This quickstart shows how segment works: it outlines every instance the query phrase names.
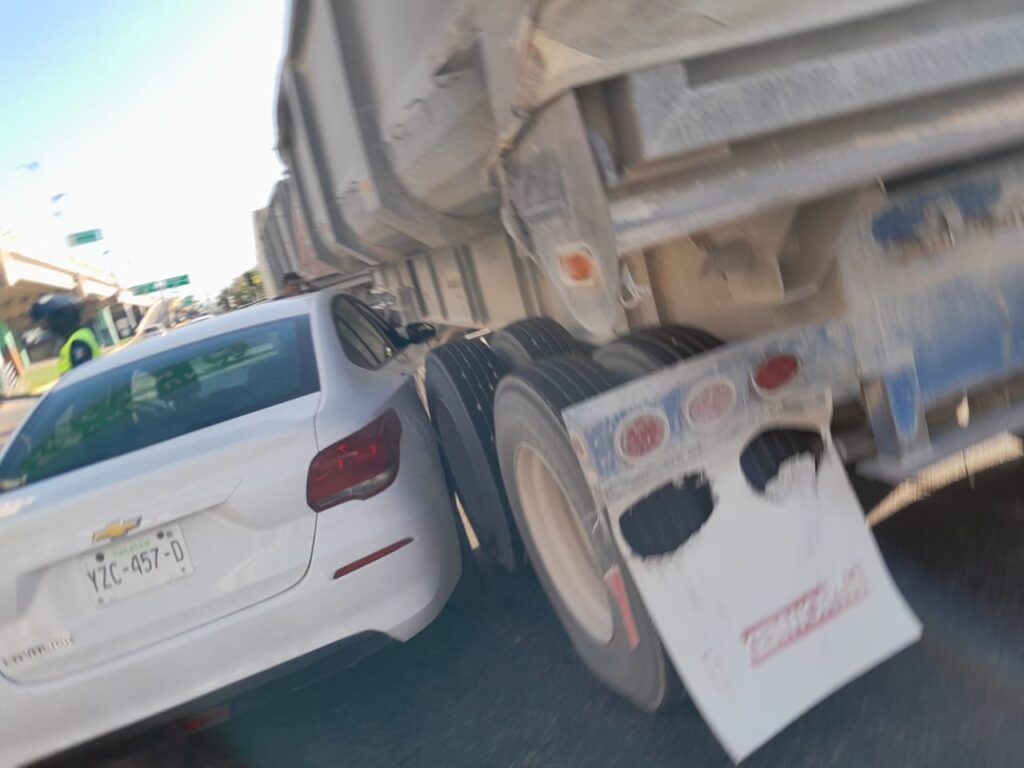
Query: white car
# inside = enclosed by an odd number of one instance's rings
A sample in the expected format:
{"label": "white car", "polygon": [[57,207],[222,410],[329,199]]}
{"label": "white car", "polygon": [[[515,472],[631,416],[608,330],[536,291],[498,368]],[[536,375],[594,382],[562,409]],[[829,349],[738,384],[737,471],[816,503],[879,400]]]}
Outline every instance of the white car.
{"label": "white car", "polygon": [[[407,343],[356,299],[327,291],[260,305],[188,327],[76,368],[40,401],[0,455],[0,766],[35,760],[163,712],[341,640],[366,648],[383,639],[406,641],[434,620],[461,575],[454,515],[433,431],[414,386],[414,363],[402,349]],[[421,342],[433,329],[418,323],[408,334]]]}

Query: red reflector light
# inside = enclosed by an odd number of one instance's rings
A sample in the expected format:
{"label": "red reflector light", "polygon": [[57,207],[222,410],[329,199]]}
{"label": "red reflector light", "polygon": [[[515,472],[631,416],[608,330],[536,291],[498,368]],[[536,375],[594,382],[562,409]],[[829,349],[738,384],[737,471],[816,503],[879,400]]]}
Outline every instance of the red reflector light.
{"label": "red reflector light", "polygon": [[196,733],[219,724],[226,722],[230,719],[230,712],[229,708],[224,706],[214,708],[179,721],[179,726],[182,731],[186,733]]}
{"label": "red reflector light", "polygon": [[398,474],[401,422],[396,412],[389,410],[367,426],[321,451],[311,462],[307,479],[307,501],[311,508],[318,512],[350,500],[370,498],[390,486]]}
{"label": "red reflector light", "polygon": [[334,580],[349,574],[401,549],[413,541],[412,537],[403,539],[338,569],[334,574]]}
{"label": "red reflector light", "polygon": [[667,418],[661,413],[643,413],[626,422],[620,427],[616,443],[619,453],[628,460],[638,460],[654,452],[663,446],[668,436],[669,428]]}
{"label": "red reflector light", "polygon": [[734,411],[736,403],[736,391],[732,381],[724,377],[720,377],[705,381],[695,386],[687,396],[683,404],[683,412],[687,422],[697,430],[711,430],[717,427]]}
{"label": "red reflector light", "polygon": [[798,358],[790,353],[769,358],[760,364],[753,374],[753,381],[758,390],[766,393],[776,391],[790,384],[798,375],[800,367]]}
{"label": "red reflector light", "polygon": [[634,616],[629,601],[620,567],[616,564],[604,575],[604,581],[612,593],[616,601],[630,647],[635,650],[639,645],[639,636]]}

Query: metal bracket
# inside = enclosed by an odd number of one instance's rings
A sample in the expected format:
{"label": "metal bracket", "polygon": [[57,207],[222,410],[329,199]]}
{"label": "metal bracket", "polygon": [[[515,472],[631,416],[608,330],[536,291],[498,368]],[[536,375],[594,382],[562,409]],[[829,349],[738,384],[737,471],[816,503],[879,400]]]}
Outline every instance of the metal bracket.
{"label": "metal bracket", "polygon": [[[546,272],[574,319],[596,340],[613,338],[617,330],[625,327],[625,316],[619,302],[620,283],[619,260],[606,194],[593,156],[575,94],[570,91],[539,112],[504,161],[508,196],[525,232],[534,257]],[[568,252],[579,252],[592,262],[592,268],[585,279],[569,280],[562,262]]]}
{"label": "metal bracket", "polygon": [[865,381],[862,385],[864,399],[878,452],[883,457],[895,458],[929,443],[929,439],[925,416],[924,402],[921,393],[916,370],[912,365],[893,372]]}

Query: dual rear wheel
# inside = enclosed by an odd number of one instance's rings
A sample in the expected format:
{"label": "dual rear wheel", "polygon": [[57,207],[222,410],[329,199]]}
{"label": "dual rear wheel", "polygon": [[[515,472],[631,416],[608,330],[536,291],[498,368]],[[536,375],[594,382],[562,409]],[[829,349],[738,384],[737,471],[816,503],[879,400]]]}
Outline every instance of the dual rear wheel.
{"label": "dual rear wheel", "polygon": [[[596,508],[561,418],[561,410],[599,394],[627,380],[717,346],[718,339],[695,329],[676,327],[634,332],[592,354],[550,319],[530,319],[493,334],[489,340],[458,341],[436,349],[427,362],[426,387],[428,401],[452,483],[486,555],[500,567],[511,570],[528,559],[581,660],[597,678],[644,710],[655,711],[676,698],[680,685],[613,540],[603,511]],[[641,502],[643,514],[658,517],[680,501],[663,494]],[[695,514],[688,533],[704,521]]]}
{"label": "dual rear wheel", "polygon": [[514,520],[537,577],[580,659],[598,679],[645,710],[656,711],[672,699],[677,686],[675,674],[598,510],[560,418],[562,409],[612,388],[614,381],[605,369],[588,358],[559,356],[521,368],[501,380],[496,398],[497,453]]}

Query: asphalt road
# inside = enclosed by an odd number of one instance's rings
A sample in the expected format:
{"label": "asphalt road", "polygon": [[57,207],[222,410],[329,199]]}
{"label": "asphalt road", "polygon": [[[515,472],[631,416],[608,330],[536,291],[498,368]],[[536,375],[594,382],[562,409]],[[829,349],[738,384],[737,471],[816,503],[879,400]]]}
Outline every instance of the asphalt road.
{"label": "asphalt road", "polygon": [[[337,672],[327,662],[234,701],[227,721],[188,738],[165,728],[68,761],[64,765],[141,766],[360,766],[418,766],[546,768],[593,766],[728,766],[730,762],[688,702],[658,716],[643,715],[593,681],[577,661],[533,577],[527,573],[487,585],[483,593],[465,589],[434,624],[408,644],[389,647],[354,667]],[[813,709],[745,762],[747,766],[1020,766],[1024,752],[1024,500],[1021,493],[1024,467],[1018,460],[936,491],[945,480],[922,481],[903,496],[926,498],[892,514],[874,529],[890,569],[925,627],[924,639]],[[868,509],[878,500],[877,489],[863,487]]]}

